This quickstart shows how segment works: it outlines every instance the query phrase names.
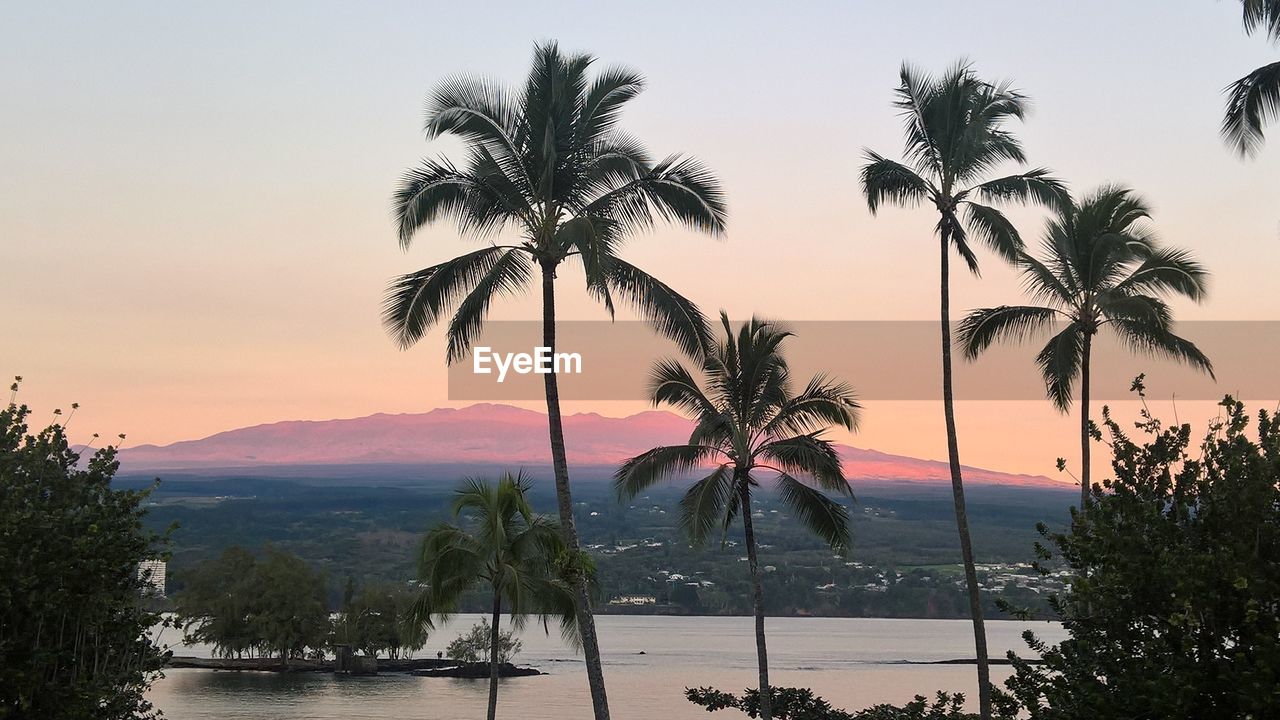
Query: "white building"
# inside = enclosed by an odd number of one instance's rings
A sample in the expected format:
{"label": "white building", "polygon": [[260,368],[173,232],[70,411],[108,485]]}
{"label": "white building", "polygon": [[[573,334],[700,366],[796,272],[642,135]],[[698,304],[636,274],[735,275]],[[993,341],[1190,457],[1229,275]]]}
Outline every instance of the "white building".
{"label": "white building", "polygon": [[148,560],[140,563],[138,567],[138,575],[140,580],[149,587],[149,592],[159,597],[164,597],[166,593],[166,562],[158,560]]}

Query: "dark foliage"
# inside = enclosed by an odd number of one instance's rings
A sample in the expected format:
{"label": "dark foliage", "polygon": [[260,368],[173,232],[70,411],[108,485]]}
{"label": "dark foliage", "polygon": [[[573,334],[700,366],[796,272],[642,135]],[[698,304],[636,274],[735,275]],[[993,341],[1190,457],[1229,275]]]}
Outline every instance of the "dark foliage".
{"label": "dark foliage", "polygon": [[[834,708],[825,700],[806,688],[776,688],[771,688],[772,713],[775,720],[968,720],[977,716],[963,711],[964,698],[962,694],[937,693],[932,702],[919,694],[910,702],[902,706],[883,704],[852,712]],[[692,702],[703,707],[709,712],[730,708],[739,709],[752,718],[759,716],[759,695],[756,689],[747,689],[741,697],[705,687],[686,689],[686,697]]]}
{"label": "dark foliage", "polygon": [[1131,718],[1263,718],[1280,716],[1280,554],[1280,422],[1268,412],[1259,412],[1253,432],[1242,404],[1228,397],[1202,445],[1192,446],[1190,425],[1166,427],[1145,411],[1137,427],[1147,441],[1135,441],[1106,413],[1115,478],[1094,489],[1093,505],[1065,533],[1044,532],[1049,547],[1037,547],[1043,558],[1060,557],[1078,576],[1064,592],[1050,601],[1071,637],[1051,647],[1028,632],[1027,643],[1044,661],[1036,667],[1010,653],[1015,671],[1000,702],[1008,715],[1020,711],[1036,720]]}
{"label": "dark foliage", "polygon": [[163,665],[164,657],[148,633],[160,618],[145,607],[139,562],[159,558],[165,537],[143,527],[145,491],[114,491],[109,484],[118,466],[113,446],[95,451],[85,465],[66,440],[65,423],[56,422],[35,434],[28,433],[29,408],[11,403],[0,414],[0,622],[0,717],[56,720],[150,718],[159,716],[143,696]]}

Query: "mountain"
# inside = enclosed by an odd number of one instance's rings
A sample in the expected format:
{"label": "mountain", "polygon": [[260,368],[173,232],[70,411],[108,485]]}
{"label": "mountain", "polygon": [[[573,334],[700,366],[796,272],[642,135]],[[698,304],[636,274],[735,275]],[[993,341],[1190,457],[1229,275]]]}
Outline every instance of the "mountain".
{"label": "mountain", "polygon": [[[359,418],[321,421],[286,421],[226,431],[199,440],[183,441],[163,446],[143,445],[121,451],[122,471],[132,473],[163,471],[293,466],[392,465],[467,465],[548,466],[550,462],[546,414],[504,405],[479,404],[459,409],[439,409],[419,414],[377,414]],[[621,418],[605,417],[592,412],[564,416],[570,465],[609,466],[656,445],[680,443],[688,439],[690,421],[669,412],[649,411]],[[947,462],[919,459],[841,445],[847,476],[852,480],[939,483],[950,482]],[[966,484],[1063,487],[1062,483],[1040,476],[1008,473],[965,467]]]}

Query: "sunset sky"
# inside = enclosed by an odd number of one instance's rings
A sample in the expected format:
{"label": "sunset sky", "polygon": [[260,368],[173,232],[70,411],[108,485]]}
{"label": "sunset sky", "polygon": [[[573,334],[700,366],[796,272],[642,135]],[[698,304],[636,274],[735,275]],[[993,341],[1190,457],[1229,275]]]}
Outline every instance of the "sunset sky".
{"label": "sunset sky", "polygon": [[[380,295],[391,276],[438,262],[474,246],[446,224],[420,234],[408,254],[397,247],[389,200],[400,173],[426,155],[457,150],[451,140],[427,144],[421,136],[423,98],[442,78],[463,71],[517,83],[525,76],[534,42],[550,40],[644,72],[650,85],[624,116],[623,126],[658,154],[689,151],[719,173],[728,195],[731,225],[723,242],[667,227],[635,239],[623,254],[714,312],[804,320],[931,320],[937,313],[935,218],[927,209],[868,213],[856,179],[864,146],[898,158],[903,142],[891,95],[903,59],[934,71],[967,56],[985,78],[1012,78],[1034,101],[1034,113],[1019,131],[1033,164],[1048,166],[1080,192],[1110,181],[1132,185],[1155,206],[1155,226],[1167,243],[1191,248],[1213,273],[1210,299],[1201,306],[1176,304],[1180,319],[1280,320],[1274,270],[1280,266],[1280,126],[1256,160],[1240,161],[1218,138],[1224,85],[1280,55],[1280,49],[1243,33],[1236,1],[1181,0],[1153,6],[1111,2],[801,3],[355,3],[7,3],[0,24],[0,303],[0,375],[24,375],[21,397],[44,421],[53,408],[80,402],[74,432],[128,433],[130,444],[171,442],[262,422],[422,411],[453,404],[446,397],[443,340],[438,332],[410,351],[398,351],[379,324]],[[994,469],[1051,474],[1055,457],[1075,454],[1074,423],[1043,402],[962,402],[958,407],[963,461]],[[928,458],[946,457],[939,403],[870,402],[856,445]],[[959,274],[953,289],[954,312],[1018,299],[1017,276],[986,254],[982,280]],[[579,276],[566,272],[560,285],[564,318],[605,318],[581,291]],[[494,318],[535,319],[539,308],[533,296],[501,305]],[[645,409],[640,403],[580,402],[564,409],[618,415]],[[1028,240],[1039,236],[1040,211],[1011,213]],[[1207,418],[1213,403],[1179,403],[1182,420]],[[1166,398],[1177,389],[1153,388],[1153,397]]]}

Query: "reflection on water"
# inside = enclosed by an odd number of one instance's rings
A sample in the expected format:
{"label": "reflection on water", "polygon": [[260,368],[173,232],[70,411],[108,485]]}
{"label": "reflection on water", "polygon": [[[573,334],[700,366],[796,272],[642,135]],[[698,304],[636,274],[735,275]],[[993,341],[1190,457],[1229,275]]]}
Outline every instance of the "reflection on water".
{"label": "reflection on water", "polygon": [[[902,664],[906,661],[933,661],[973,656],[971,626],[967,621],[809,618],[768,619],[771,679],[775,685],[811,687],[838,707],[859,708],[882,702],[900,703],[940,689],[975,694],[973,666]],[[487,698],[487,681],[388,675],[350,679],[325,673],[281,674],[172,670],[151,690],[150,699],[172,719],[267,720],[448,720],[483,717]],[[754,639],[751,618],[602,617],[598,618],[612,715],[621,719],[662,717],[666,720],[707,720],[708,714],[683,698],[684,687],[709,685],[737,692],[755,682]],[[546,676],[502,680],[499,715],[537,720],[589,720],[591,703],[580,660],[560,642],[554,627],[550,638],[531,626],[523,634],[524,650],[517,660],[545,671]],[[996,658],[1010,648],[1026,654],[1020,635],[1026,628],[1053,642],[1065,635],[1055,623],[988,622],[989,643]],[[437,631],[422,654],[432,655],[477,618],[464,616]],[[995,666],[992,676],[1002,680],[1008,669]]]}

